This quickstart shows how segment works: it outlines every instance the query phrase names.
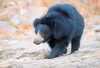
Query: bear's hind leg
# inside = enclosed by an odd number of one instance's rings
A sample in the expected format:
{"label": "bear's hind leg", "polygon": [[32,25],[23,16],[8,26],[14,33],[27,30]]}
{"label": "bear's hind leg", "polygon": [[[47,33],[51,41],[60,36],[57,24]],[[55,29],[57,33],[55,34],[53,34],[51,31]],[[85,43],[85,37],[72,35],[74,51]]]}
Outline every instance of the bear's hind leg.
{"label": "bear's hind leg", "polygon": [[77,37],[73,39],[72,38],[71,47],[71,53],[74,53],[76,50],[77,52],[80,46],[80,42],[81,36],[80,36],[78,37]]}

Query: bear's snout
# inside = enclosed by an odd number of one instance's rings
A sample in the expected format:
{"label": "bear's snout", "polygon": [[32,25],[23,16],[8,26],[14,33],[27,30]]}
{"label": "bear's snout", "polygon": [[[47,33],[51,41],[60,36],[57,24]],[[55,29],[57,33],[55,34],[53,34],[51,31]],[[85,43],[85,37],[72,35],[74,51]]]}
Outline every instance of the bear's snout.
{"label": "bear's snout", "polygon": [[34,40],[33,43],[37,45],[38,45],[42,42],[38,40]]}
{"label": "bear's snout", "polygon": [[35,37],[35,38],[33,42],[34,44],[39,45],[41,43],[43,43],[44,39],[41,35],[39,31],[36,36]]}

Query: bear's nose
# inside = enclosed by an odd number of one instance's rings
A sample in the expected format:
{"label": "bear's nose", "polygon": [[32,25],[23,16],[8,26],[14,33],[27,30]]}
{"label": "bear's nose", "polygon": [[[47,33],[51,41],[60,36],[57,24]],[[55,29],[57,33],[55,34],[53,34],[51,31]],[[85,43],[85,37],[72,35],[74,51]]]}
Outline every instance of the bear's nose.
{"label": "bear's nose", "polygon": [[40,44],[38,40],[34,40],[33,43],[37,45],[39,45]]}

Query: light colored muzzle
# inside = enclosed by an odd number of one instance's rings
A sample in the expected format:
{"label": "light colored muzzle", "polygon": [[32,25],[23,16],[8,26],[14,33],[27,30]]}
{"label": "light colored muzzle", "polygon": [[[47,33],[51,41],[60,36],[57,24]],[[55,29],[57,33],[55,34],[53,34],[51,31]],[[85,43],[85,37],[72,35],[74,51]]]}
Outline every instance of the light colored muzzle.
{"label": "light colored muzzle", "polygon": [[43,43],[44,39],[41,35],[39,30],[33,42],[35,43],[33,44],[40,45],[38,44]]}

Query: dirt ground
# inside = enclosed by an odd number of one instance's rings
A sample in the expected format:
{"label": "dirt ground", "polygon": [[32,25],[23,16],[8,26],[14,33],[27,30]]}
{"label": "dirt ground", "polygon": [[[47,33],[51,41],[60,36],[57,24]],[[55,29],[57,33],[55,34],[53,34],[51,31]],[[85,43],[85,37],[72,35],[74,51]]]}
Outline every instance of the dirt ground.
{"label": "dirt ground", "polygon": [[50,50],[47,44],[48,43],[46,43],[39,45],[35,45],[33,42],[34,36],[35,35],[30,32],[31,35],[29,36],[25,36],[17,38],[15,36],[10,37],[8,36],[4,37],[0,37],[0,68],[100,68],[100,32],[96,32],[94,31],[94,27],[97,26],[93,20],[91,21],[89,21],[86,25],[83,37],[82,37],[80,50],[77,52],[73,54],[69,54],[70,52],[70,44],[68,48],[68,53],[53,59],[44,59],[44,58],[48,53],[49,55]]}

